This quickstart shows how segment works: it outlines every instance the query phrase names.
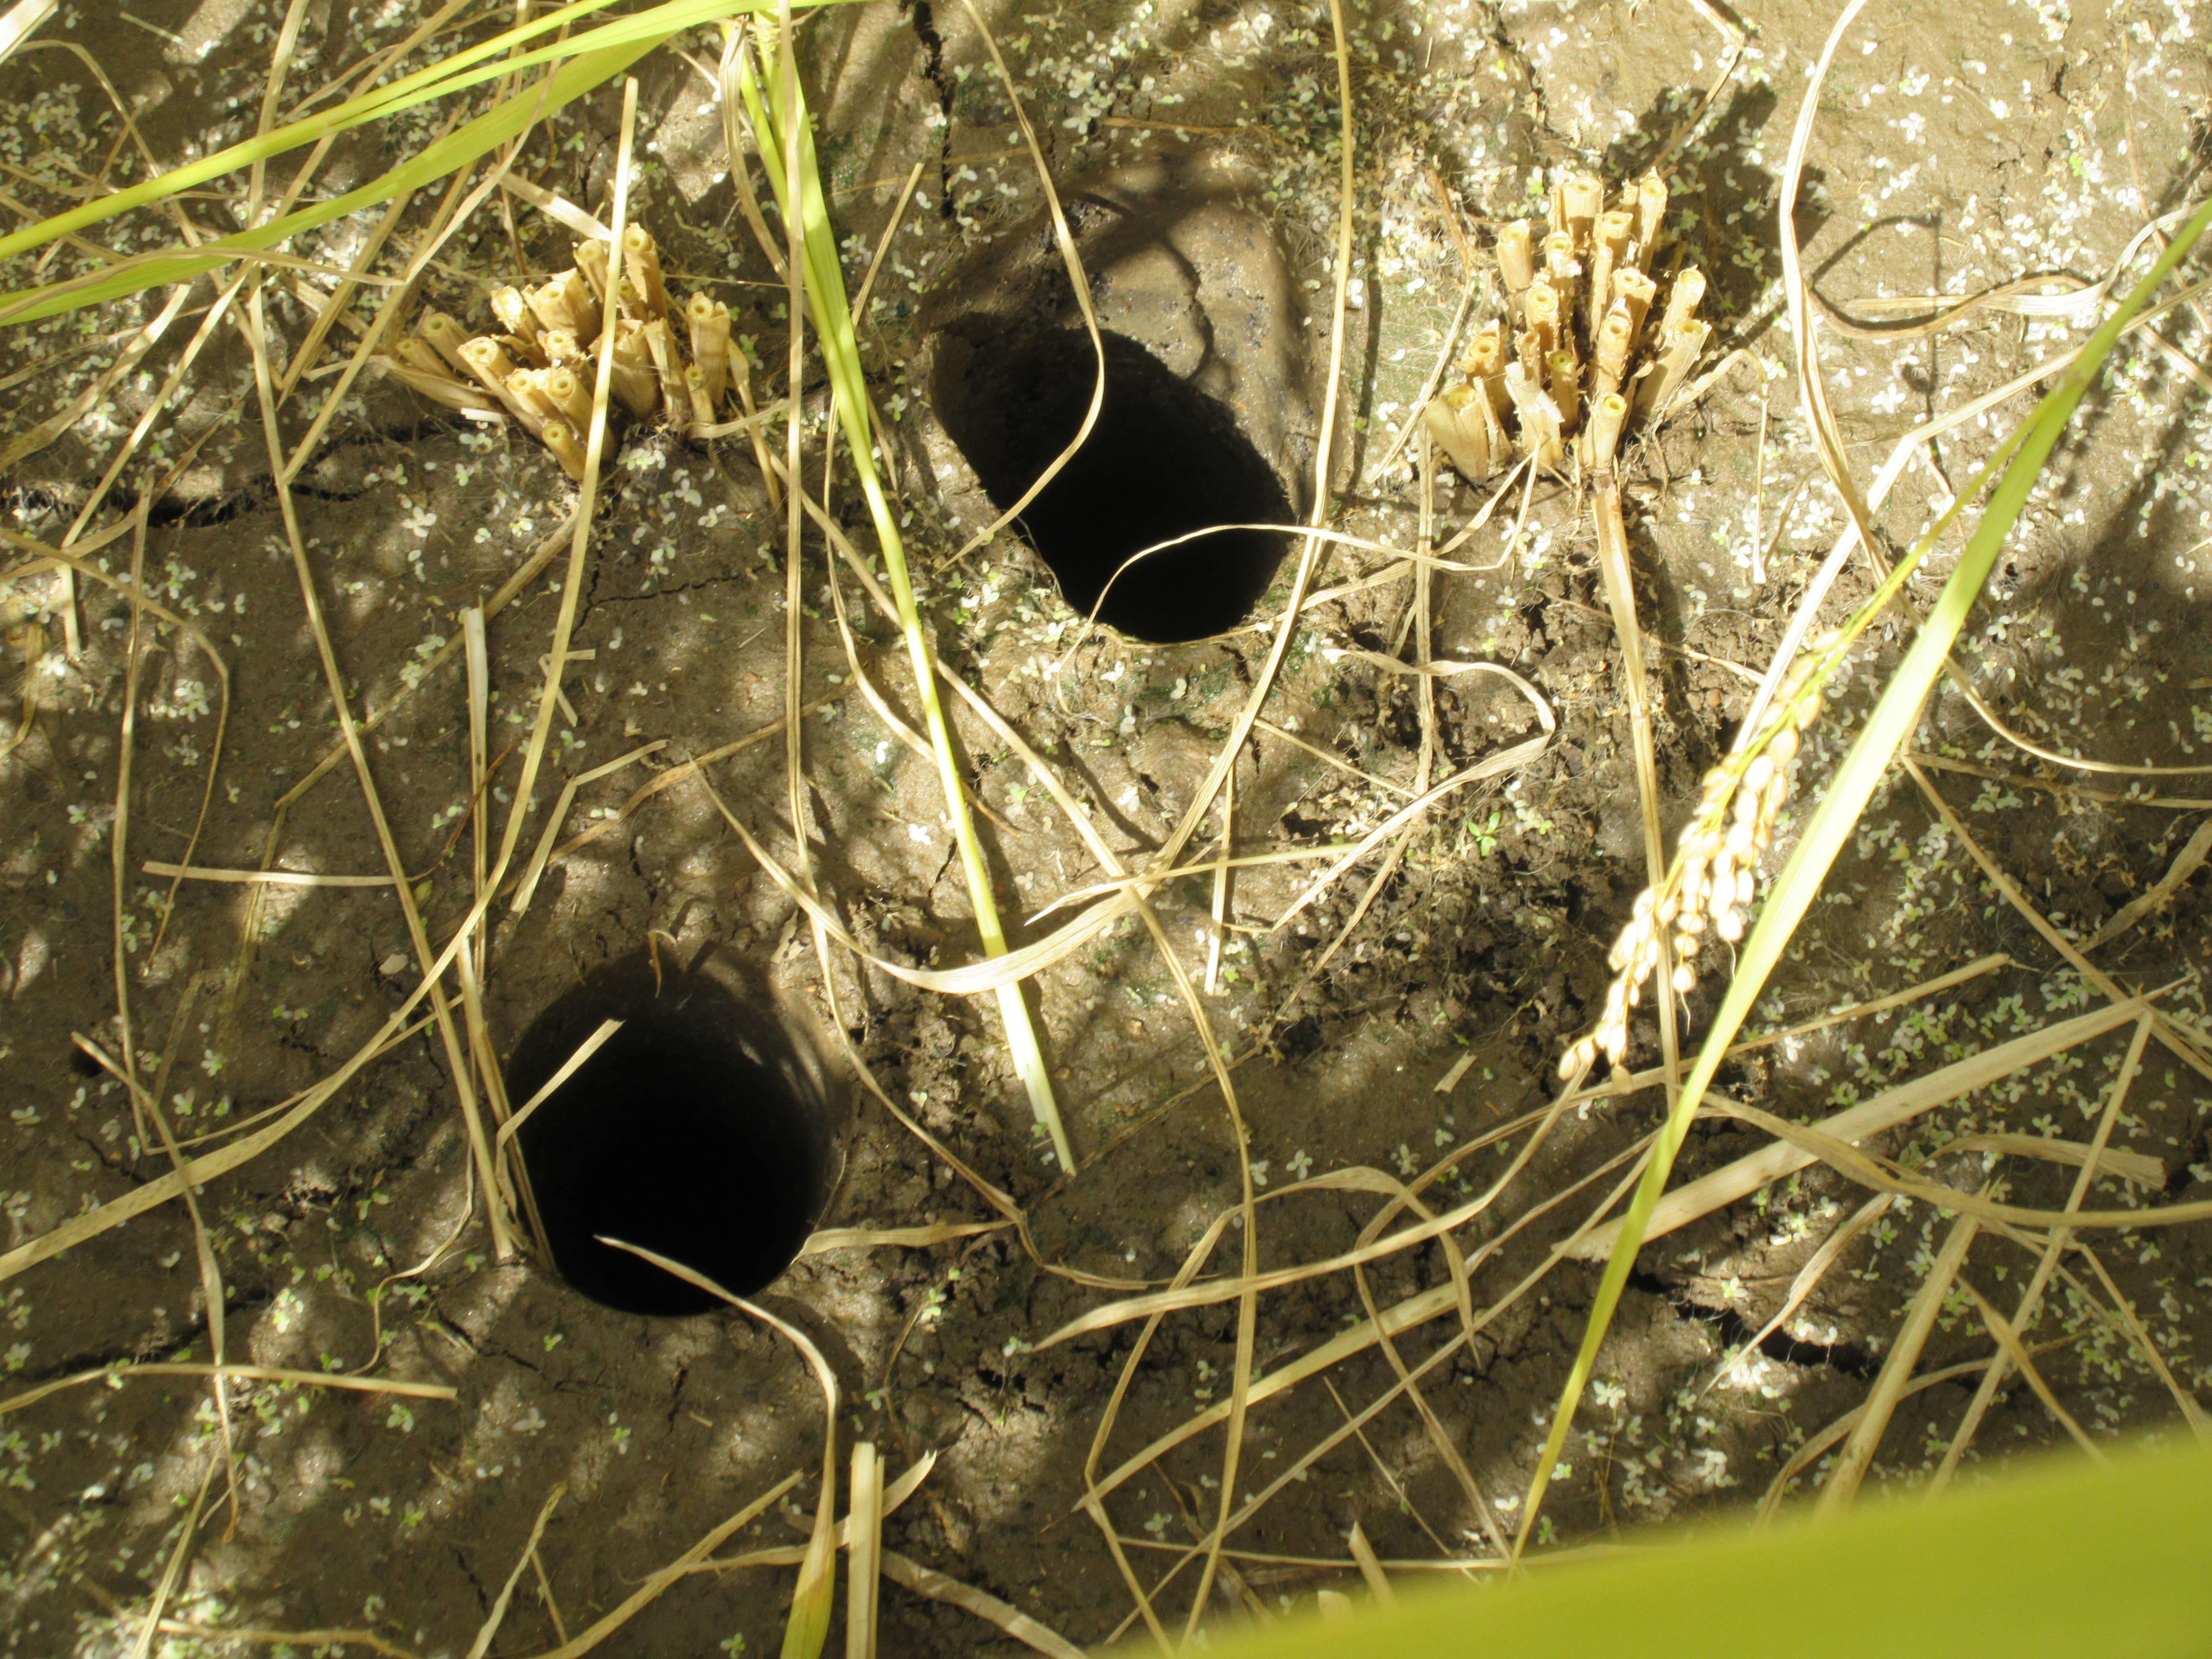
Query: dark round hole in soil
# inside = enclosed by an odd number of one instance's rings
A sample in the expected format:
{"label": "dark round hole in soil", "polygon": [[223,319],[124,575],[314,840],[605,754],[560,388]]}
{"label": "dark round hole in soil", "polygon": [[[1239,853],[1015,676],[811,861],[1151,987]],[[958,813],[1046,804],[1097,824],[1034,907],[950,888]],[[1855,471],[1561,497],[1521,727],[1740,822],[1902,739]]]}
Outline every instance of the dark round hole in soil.
{"label": "dark round hole in soil", "polygon": [[[1242,623],[1272,580],[1288,544],[1280,532],[1236,530],[1208,534],[1148,557],[1115,577],[1127,558],[1147,547],[1216,525],[1287,522],[1291,514],[1281,483],[1221,403],[1178,378],[1133,338],[1105,331],[1106,390],[1099,419],[1085,445],[1021,515],[1023,533],[1054,572],[1069,605],[1087,615],[1105,591],[1100,620],[1146,642],[1175,643],[1220,634]],[[1079,430],[1095,383],[1097,362],[1086,332],[1046,328],[996,336],[957,325],[939,336],[931,394],[939,419],[1001,511],[1018,499]]]}
{"label": "dark round hole in soil", "polygon": [[638,1257],[597,1241],[618,1237],[684,1264],[737,1295],[751,1295],[775,1279],[793,1261],[823,1205],[834,1165],[835,1118],[817,1068],[795,1039],[713,978],[680,969],[663,957],[657,991],[650,963],[636,958],[606,970],[554,1003],[528,1028],[507,1069],[507,1094],[517,1107],[526,1104],[605,1018],[624,1024],[530,1115],[517,1136],[540,1225],[556,1270],[572,1288],[611,1308],[642,1315],[690,1315],[718,1305],[715,1298]]}

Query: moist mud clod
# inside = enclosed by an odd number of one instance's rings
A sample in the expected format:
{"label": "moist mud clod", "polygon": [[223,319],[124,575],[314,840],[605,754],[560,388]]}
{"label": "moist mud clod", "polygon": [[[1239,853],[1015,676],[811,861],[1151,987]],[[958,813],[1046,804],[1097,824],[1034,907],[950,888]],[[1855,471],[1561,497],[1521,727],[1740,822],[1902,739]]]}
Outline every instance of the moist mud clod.
{"label": "moist mud clod", "polygon": [[[1292,515],[1281,483],[1223,404],[1179,378],[1135,339],[1105,331],[1106,389],[1099,418],[1085,444],[1020,516],[1024,536],[1053,571],[1069,605],[1145,642],[1175,643],[1214,635],[1242,624],[1272,580],[1288,544],[1279,532],[1212,526],[1284,523]],[[1091,398],[1098,363],[1087,332],[1045,327],[1011,335],[970,334],[957,325],[939,337],[933,391],[938,416],[1000,511],[1016,502],[1076,435]],[[1201,530],[1208,532],[1123,567],[1133,554]]]}
{"label": "moist mud clod", "polygon": [[690,1315],[717,1305],[710,1295],[599,1239],[617,1238],[682,1262],[737,1295],[753,1295],[790,1266],[823,1205],[835,1173],[836,1114],[807,1043],[713,978],[678,969],[663,958],[658,977],[641,958],[607,970],[553,1004],[529,1027],[507,1068],[508,1097],[519,1108],[532,1098],[605,1019],[623,1025],[532,1112],[517,1133],[538,1232],[556,1272],[574,1290],[609,1307],[641,1315]]}

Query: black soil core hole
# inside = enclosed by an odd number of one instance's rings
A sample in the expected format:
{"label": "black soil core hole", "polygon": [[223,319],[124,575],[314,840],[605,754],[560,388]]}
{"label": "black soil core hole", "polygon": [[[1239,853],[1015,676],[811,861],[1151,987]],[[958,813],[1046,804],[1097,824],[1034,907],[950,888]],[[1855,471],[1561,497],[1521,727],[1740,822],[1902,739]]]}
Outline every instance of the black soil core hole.
{"label": "black soil core hole", "polygon": [[[1084,447],[1025,510],[1019,521],[1027,539],[1054,572],[1067,604],[1087,616],[1105,592],[1099,620],[1146,642],[1175,643],[1217,635],[1240,625],[1271,582],[1288,544],[1280,532],[1231,529],[1196,538],[1115,574],[1133,553],[1212,526],[1287,522],[1291,514],[1281,483],[1224,404],[1178,378],[1133,338],[1105,332],[1106,389],[1099,419]],[[1079,431],[1095,385],[1097,362],[1086,332],[1054,329],[972,337],[957,327],[939,336],[932,395],[939,417],[1001,512],[1018,500]]]}
{"label": "black soil core hole", "polygon": [[568,994],[540,1015],[519,1043],[506,1078],[510,1101],[523,1108],[606,1018],[623,1025],[530,1115],[517,1135],[544,1238],[560,1278],[587,1297],[623,1312],[688,1316],[718,1305],[715,1298],[631,1254],[597,1242],[601,1237],[623,1239],[688,1266],[735,1294],[750,1296],[776,1279],[794,1258],[823,1205],[834,1164],[834,1118],[814,1069],[793,1039],[714,980],[680,969],[663,957],[658,990],[649,963],[621,963]]}

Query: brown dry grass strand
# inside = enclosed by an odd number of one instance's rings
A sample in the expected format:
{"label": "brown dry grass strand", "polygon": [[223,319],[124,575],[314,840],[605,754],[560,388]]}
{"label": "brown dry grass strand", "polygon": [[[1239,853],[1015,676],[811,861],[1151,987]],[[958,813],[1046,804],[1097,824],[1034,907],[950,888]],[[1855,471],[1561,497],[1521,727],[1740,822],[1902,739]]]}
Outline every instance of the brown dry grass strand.
{"label": "brown dry grass strand", "polygon": [[571,777],[566,781],[509,907],[516,916],[526,912],[548,865],[560,830],[579,792],[591,784],[660,751],[671,740],[663,738],[637,747],[621,756]]}
{"label": "brown dry grass strand", "polygon": [[131,1650],[131,1659],[149,1659],[168,1602],[176,1591],[202,1519],[218,1462],[226,1466],[232,1460],[227,1445],[221,1459],[210,1455],[198,1491],[182,1522]]}
{"label": "brown dry grass strand", "polygon": [[507,1613],[524,1573],[535,1559],[537,1551],[553,1512],[568,1491],[565,1483],[556,1483],[542,1504],[526,1541],[501,1591],[494,1601],[468,1651],[467,1659],[484,1659]]}
{"label": "brown dry grass strand", "polygon": [[256,1626],[224,1626],[163,1618],[157,1626],[162,1634],[182,1637],[202,1643],[245,1644],[258,1647],[293,1648],[316,1650],[336,1648],[361,1648],[387,1659],[420,1659],[416,1652],[371,1631],[337,1627],[296,1630]]}
{"label": "brown dry grass strand", "polygon": [[2085,953],[2101,948],[2166,904],[2205,862],[2208,854],[2212,854],[2212,817],[2202,821],[2159,879],[2109,918],[2081,947]]}
{"label": "brown dry grass strand", "polygon": [[1849,1504],[1856,1495],[1923,1352],[1980,1224],[1972,1216],[1958,1214],[1912,1300],[1899,1332],[1893,1337],[1882,1366],[1822,1490],[1817,1507],[1824,1514]]}
{"label": "brown dry grass strand", "polygon": [[1083,1659],[1083,1650],[1030,1616],[1000,1599],[913,1560],[900,1553],[886,1549],[881,1556],[882,1574],[912,1592],[961,1608],[999,1629],[1008,1637],[1053,1659]]}
{"label": "brown dry grass strand", "polygon": [[[1424,1292],[1384,1310],[1382,1319],[1357,1328],[1255,1383],[1255,1401],[1324,1371],[1376,1340],[1379,1334],[1395,1334],[1451,1310],[1452,1293],[1448,1286]],[[1294,1482],[1306,1480],[1318,1462],[1401,1397],[1407,1382],[1394,1382],[1352,1417],[1279,1471],[1260,1492],[1248,1498],[1221,1530],[1223,1542]],[[1525,1212],[1483,1249],[1486,1255],[1563,1202],[1627,1164],[1630,1169],[1591,1213],[1590,1221],[1618,1203],[1639,1176],[1650,1143],[1648,1137]],[[1085,1498],[1095,1511],[1100,1498],[1224,1414],[1225,1404],[1199,1414],[1127,1461]],[[1476,1330],[1486,1328],[1534,1291],[1564,1257],[1556,1250],[1477,1316]],[[1408,1382],[1417,1382],[1465,1349],[1471,1335],[1463,1330],[1446,1339],[1409,1372]],[[1194,1547],[1186,1548],[1157,1588],[1164,1586],[1200,1554]]]}
{"label": "brown dry grass strand", "polygon": [[1735,1371],[1743,1358],[1759,1352],[1767,1340],[1784,1327],[1816,1290],[1850,1243],[1895,1206],[1897,1195],[1882,1193],[1869,1199],[1830,1233],[1796,1274],[1776,1312],[1754,1333],[1739,1345],[1699,1393],[1699,1400],[1723,1378]]}
{"label": "brown dry grass strand", "polygon": [[[1797,1479],[1856,1428],[1864,1415],[1863,1403],[1842,1414],[1808,1437],[1791,1455],[1771,1480],[1759,1502],[1757,1517],[1762,1523],[1774,1518]],[[1904,1386],[1898,1396],[1900,1401],[1984,1371],[1992,1361],[1984,1358],[1957,1363],[1916,1376]],[[2030,1346],[2029,1352],[2036,1357],[2062,1350],[2082,1339],[2079,1333],[2056,1340]]]}
{"label": "brown dry grass strand", "polygon": [[[1912,779],[1948,831],[1959,841],[2000,895],[2088,986],[2112,1002],[2122,1001],[2126,994],[2119,983],[2097,967],[2024,895],[2011,877],[1977,840],[1915,761],[1906,757],[1899,763]],[[2205,1035],[2183,1024],[2162,1011],[2153,1010],[2154,1036],[2174,1055],[2212,1083],[2212,1054],[2207,1054]]]}
{"label": "brown dry grass strand", "polygon": [[[817,1346],[802,1329],[773,1312],[730,1291],[691,1267],[627,1241],[602,1237],[597,1242],[629,1252],[726,1303],[781,1334],[800,1352],[823,1392],[824,1409],[823,1443],[818,1496],[811,1537],[801,1559],[785,1641],[786,1659],[818,1653],[829,1620],[829,1599],[834,1588],[837,1417],[840,1393],[836,1376]],[[704,1540],[678,1565],[654,1576],[672,1583],[744,1522],[733,1521]],[[568,1649],[563,1649],[558,1659],[570,1659]],[[798,1480],[796,1473],[786,1482],[786,1489]],[[763,1498],[753,1514],[769,1503]],[[570,1644],[580,1654],[584,1647]]]}
{"label": "brown dry grass strand", "polygon": [[[2212,1443],[2212,1422],[2191,1390],[2182,1386],[2158,1346],[2119,1287],[2114,1283],[2098,1253],[2079,1241],[2069,1241],[2069,1249],[2087,1261],[2112,1306],[2107,1320],[2119,1329],[2174,1400],[2183,1419],[2200,1441]],[[2077,1292],[2094,1308],[2095,1301],[2077,1287]]]}
{"label": "brown dry grass strand", "polygon": [[847,1659],[876,1659],[880,1570],[883,1551],[882,1528],[886,1510],[883,1466],[872,1442],[860,1441],[853,1447],[850,1462],[848,1515],[844,1525],[848,1557],[847,1613]]}
{"label": "brown dry grass strand", "polygon": [[[1868,315],[1934,313],[1906,323],[1865,325],[1849,317],[1814,290],[1809,291],[1825,326],[1839,336],[1875,341],[1903,343],[1950,331],[1984,311],[2055,320],[2079,327],[2091,324],[2136,257],[2148,243],[2187,220],[2202,203],[2192,201],[2139,227],[2101,278],[2086,283],[2056,273],[2031,275],[1990,285],[1966,297],[1936,294],[1862,296],[1849,302],[1854,311]],[[2060,293],[2037,292],[2055,283],[2066,284]]]}
{"label": "brown dry grass strand", "polygon": [[1054,240],[1097,361],[1097,369],[1090,401],[1076,434],[1018,498],[952,554],[947,562],[955,568],[1012,523],[1061,472],[1090,437],[1103,406],[1106,380],[1105,355],[1091,285],[1048,163],[1028,112],[1021,86],[1007,67],[993,32],[973,0],[961,0],[986,49],[1021,132],[1052,223]]}
{"label": "brown dry grass strand", "polygon": [[1796,1124],[1741,1103],[1729,1103],[1723,1110],[1782,1139],[1788,1139],[1840,1175],[1874,1190],[1892,1192],[1982,1220],[2028,1229],[2065,1227],[2116,1230],[2191,1224],[2212,1219],[2212,1200],[2107,1211],[2048,1210],[2008,1204],[1927,1181],[1863,1152],[1858,1148],[1809,1127]]}
{"label": "brown dry grass strand", "polygon": [[637,1615],[727,1539],[760,1516],[801,1480],[801,1473],[795,1471],[706,1534],[673,1562],[653,1572],[638,1589],[587,1629],[554,1649],[537,1656],[534,1659],[580,1659]]}
{"label": "brown dry grass strand", "polygon": [[138,1377],[169,1376],[228,1379],[382,1394],[451,1402],[457,1398],[457,1390],[450,1385],[259,1365],[181,1361],[155,1361],[97,1367],[50,1380],[0,1401],[0,1416],[24,1409],[55,1394],[95,1382],[115,1387]]}
{"label": "brown dry grass strand", "polygon": [[[501,1259],[511,1259],[514,1247],[508,1219],[502,1212],[489,1139],[485,1133],[471,1064],[437,976],[428,970],[435,954],[385,811],[351,705],[351,699],[325,617],[318,583],[301,529],[283,445],[262,294],[257,287],[239,324],[252,356],[266,452],[274,475],[281,522],[324,681],[380,851],[395,884],[394,890],[417,963],[424,969],[430,1006],[486,1197],[495,1248]],[[307,453],[305,441],[295,454],[302,459]]]}
{"label": "brown dry grass strand", "polygon": [[2067,1411],[2042,1375],[2011,1322],[1988,1301],[1961,1271],[1955,1275],[1955,1282],[1973,1304],[1984,1328],[1998,1343],[2005,1358],[2019,1371],[2039,1401],[2084,1454],[2098,1464],[2110,1462],[2102,1449],[2089,1437],[2075,1418]]}
{"label": "brown dry grass strand", "polygon": [[[2087,1196],[2097,1171],[2107,1154],[2113,1129],[2139,1070],[2151,1023],[2148,1018],[2139,1019],[2127,1054],[2108,1091],[2095,1130],[2065,1206],[2068,1212],[2077,1212]],[[2011,1357],[2008,1352],[1995,1358],[1981,1379],[1932,1479],[1930,1489],[1939,1491],[1952,1479],[2003,1382]],[[2017,1299],[2010,1323],[2016,1328],[2025,1328],[2033,1318],[2052,1276],[2058,1271],[2070,1230],[2055,1228],[2039,1254],[2036,1267]]]}
{"label": "brown dry grass strand", "polygon": [[[1255,1380],[1250,1395],[1255,1404],[1272,1397],[1374,1346],[1384,1335],[1395,1336],[1456,1310],[1455,1291],[1449,1285],[1424,1291],[1382,1310],[1380,1317],[1362,1322]],[[1577,1231],[1577,1236],[1619,1200],[1639,1172],[1648,1140],[1641,1141],[1531,1206],[1480,1248],[1482,1259],[1497,1253],[1523,1231],[1626,1164],[1632,1166],[1626,1180],[1617,1183]],[[1091,1486],[1085,1502],[1096,1503],[1155,1463],[1160,1457],[1226,1418],[1227,1402],[1215,1402],[1158,1437]],[[1476,1317],[1476,1329],[1481,1329],[1530,1291],[1565,1255],[1557,1250]],[[1247,1510],[1253,1512],[1337,1442],[1331,1440],[1284,1471]],[[1466,1341],[1464,1330],[1450,1339],[1413,1371],[1417,1379]],[[1369,1415],[1398,1396],[1395,1387],[1370,1408]],[[1471,1259],[1470,1273],[1480,1263]]]}
{"label": "brown dry grass strand", "polygon": [[[1892,1087],[1821,1121],[1816,1130],[1824,1143],[1845,1146],[1898,1126],[2104,1035],[2145,1014],[2149,1005],[2138,997],[2119,1001],[2033,1032]],[[1798,1142],[1779,1141],[1667,1193],[1655,1209],[1644,1234],[1648,1242],[1692,1223],[1820,1160]],[[1619,1227],[1611,1224],[1590,1234],[1576,1249],[1585,1259],[1601,1259],[1612,1249]]]}

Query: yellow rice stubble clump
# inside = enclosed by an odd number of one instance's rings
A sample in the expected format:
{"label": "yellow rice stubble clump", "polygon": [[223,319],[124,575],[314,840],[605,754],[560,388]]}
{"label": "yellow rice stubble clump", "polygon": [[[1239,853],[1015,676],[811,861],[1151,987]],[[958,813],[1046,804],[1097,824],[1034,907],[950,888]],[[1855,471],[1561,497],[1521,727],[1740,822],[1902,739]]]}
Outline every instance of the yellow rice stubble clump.
{"label": "yellow rice stubble clump", "polygon": [[1623,433],[1634,420],[1648,424],[1665,415],[1710,339],[1711,327],[1695,316],[1706,282],[1695,267],[1684,267],[1671,281],[1667,304],[1655,323],[1650,317],[1659,292],[1650,268],[1662,228],[1668,192],[1656,173],[1646,173],[1606,210],[1601,183],[1587,173],[1571,173],[1556,181],[1547,220],[1509,222],[1499,231],[1495,251],[1508,313],[1478,330],[1454,380],[1425,406],[1422,417],[1433,440],[1465,477],[1479,483],[1503,471],[1517,453],[1547,471],[1563,471],[1571,447],[1587,471],[1609,468]]}
{"label": "yellow rice stubble clump", "polygon": [[619,260],[605,241],[594,239],[575,246],[575,264],[538,284],[496,286],[487,297],[499,331],[471,337],[458,320],[434,310],[380,362],[386,372],[442,406],[483,417],[504,415],[541,440],[572,479],[581,480],[600,337],[605,327],[615,328],[610,408],[643,421],[660,418],[683,433],[718,422],[750,386],[750,365],[732,333],[727,305],[696,293],[682,307],[672,307],[653,237],[641,225],[627,229]]}

